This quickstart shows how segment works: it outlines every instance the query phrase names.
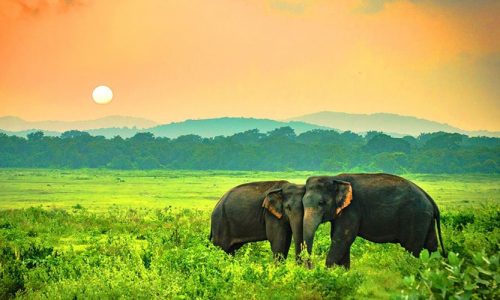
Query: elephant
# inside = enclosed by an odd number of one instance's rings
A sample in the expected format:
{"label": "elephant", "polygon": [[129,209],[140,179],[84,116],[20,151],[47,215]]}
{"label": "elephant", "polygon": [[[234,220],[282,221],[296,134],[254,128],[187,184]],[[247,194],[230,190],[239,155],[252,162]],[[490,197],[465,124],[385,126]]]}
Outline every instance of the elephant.
{"label": "elephant", "polygon": [[315,233],[320,223],[331,222],[331,243],[326,262],[327,267],[339,265],[349,269],[350,265],[350,248],[356,237],[359,236],[370,241],[380,243],[398,243],[417,258],[423,247],[431,252],[437,251],[438,245],[435,227],[436,223],[443,255],[446,256],[441,234],[439,210],[434,200],[422,189],[415,184],[401,177],[389,174],[379,173],[375,174],[342,174],[335,176],[319,176],[309,177],[306,182],[306,192],[303,198],[304,213],[303,232],[304,240],[308,253],[312,252]]}
{"label": "elephant", "polygon": [[211,226],[210,239],[214,245],[221,247],[225,252],[234,255],[235,251],[249,242],[269,240],[274,257],[279,260],[287,258],[291,243],[292,235],[295,243],[295,252],[298,261],[303,241],[302,229],[303,213],[302,198],[305,192],[305,186],[291,183],[287,181],[262,181],[243,184],[233,188],[223,195],[213,210],[211,217]]}

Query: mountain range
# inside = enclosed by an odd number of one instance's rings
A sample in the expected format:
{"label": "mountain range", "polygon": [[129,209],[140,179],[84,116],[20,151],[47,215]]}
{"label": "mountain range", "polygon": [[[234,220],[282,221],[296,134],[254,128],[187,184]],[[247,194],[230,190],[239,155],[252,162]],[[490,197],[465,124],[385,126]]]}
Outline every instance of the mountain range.
{"label": "mountain range", "polygon": [[158,125],[157,123],[143,118],[120,116],[109,116],[93,120],[73,121],[27,121],[15,116],[6,116],[4,117],[0,117],[0,129],[7,131],[24,131],[34,129],[38,129],[46,131],[51,131],[62,132],[75,129],[78,130],[88,130],[102,128],[109,128],[113,127],[120,128],[124,127],[133,128],[135,127],[140,129],[149,128]]}
{"label": "mountain range", "polygon": [[234,117],[229,117],[193,120],[188,120],[161,125],[147,119],[121,116],[111,116],[99,119],[84,121],[46,121],[30,122],[13,116],[0,117],[0,131],[10,135],[25,136],[31,132],[42,130],[46,136],[56,136],[67,130],[76,130],[85,131],[93,135],[100,135],[110,138],[118,135],[124,138],[130,137],[139,132],[152,132],[155,136],[173,138],[188,134],[195,134],[203,137],[226,136],[248,130],[257,129],[261,132],[266,132],[280,127],[289,126],[298,134],[315,129],[331,129],[339,131],[351,131],[362,134],[371,131],[381,131],[396,137],[407,135],[417,136],[422,133],[436,132],[441,131],[465,134],[471,136],[481,136],[500,137],[500,132],[482,131],[468,131],[446,124],[419,118],[386,113],[364,114],[355,114],[336,112],[319,112],[279,121],[278,120]]}
{"label": "mountain range", "polygon": [[325,111],[291,118],[287,121],[299,121],[327,127],[332,127],[342,131],[348,130],[359,133],[363,133],[369,131],[379,131],[398,136],[410,135],[417,136],[423,133],[439,132],[439,131],[465,134],[469,136],[483,136],[500,137],[500,132],[495,132],[483,130],[479,131],[467,131],[447,124],[415,117],[386,113],[360,114]]}

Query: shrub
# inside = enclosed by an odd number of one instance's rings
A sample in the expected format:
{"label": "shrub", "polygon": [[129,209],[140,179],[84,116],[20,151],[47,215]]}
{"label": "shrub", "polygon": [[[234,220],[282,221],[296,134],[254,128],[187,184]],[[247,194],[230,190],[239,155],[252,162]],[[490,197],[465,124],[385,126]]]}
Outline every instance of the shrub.
{"label": "shrub", "polygon": [[463,258],[458,254],[450,252],[447,259],[442,259],[437,251],[431,255],[426,251],[423,251],[420,257],[422,261],[422,269],[417,276],[412,275],[404,278],[404,281],[407,287],[402,293],[402,298],[407,299],[426,299],[430,297],[437,299],[499,299],[500,295],[499,282],[500,284],[499,263],[499,259],[498,255],[487,256],[484,251],[473,254],[471,260]]}

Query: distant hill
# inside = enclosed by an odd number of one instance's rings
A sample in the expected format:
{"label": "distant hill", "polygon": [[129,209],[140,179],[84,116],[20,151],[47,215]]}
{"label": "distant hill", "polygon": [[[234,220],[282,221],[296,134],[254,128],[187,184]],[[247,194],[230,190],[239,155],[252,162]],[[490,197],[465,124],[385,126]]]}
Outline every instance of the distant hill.
{"label": "distant hill", "polygon": [[222,118],[207,119],[195,120],[190,120],[162,125],[143,130],[150,132],[159,137],[176,137],[181,135],[194,134],[204,137],[211,137],[223,135],[227,136],[248,130],[257,129],[261,132],[267,132],[277,128],[288,126],[294,129],[297,134],[315,129],[332,129],[327,127],[309,124],[299,121],[283,122],[267,119],[242,118],[236,117],[226,117]]}
{"label": "distant hill", "polygon": [[[142,131],[136,128],[129,128],[125,127],[123,128],[105,128],[86,130],[80,130],[88,133],[93,136],[103,136],[107,138],[112,138],[116,136],[120,136],[123,138],[128,138],[133,136],[137,133]],[[0,133],[3,133],[12,136],[27,137],[28,134],[39,131],[43,132],[45,136],[59,136],[65,131],[49,131],[45,130],[35,129],[16,131],[9,131],[0,129]]]}
{"label": "distant hill", "polygon": [[139,118],[118,116],[111,116],[94,120],[69,122],[63,121],[51,121],[29,122],[16,117],[0,117],[0,131],[10,135],[25,136],[31,132],[41,130],[48,136],[56,136],[67,130],[76,130],[85,131],[95,136],[100,135],[110,138],[118,135],[124,138],[132,137],[139,132],[151,132],[157,137],[164,137],[175,138],[182,135],[193,134],[204,137],[227,136],[249,130],[256,129],[264,133],[280,127],[289,126],[298,134],[315,129],[332,129],[340,131],[351,131],[361,134],[371,131],[382,131],[394,137],[401,137],[407,135],[417,136],[422,133],[430,133],[439,131],[465,134],[469,136],[477,136],[500,137],[500,132],[480,131],[467,131],[446,124],[414,117],[386,113],[364,114],[354,114],[335,112],[319,112],[282,121],[266,119],[235,117],[227,117],[207,119],[189,120],[160,125],[148,120]]}
{"label": "distant hill", "polygon": [[131,128],[135,127],[140,129],[152,127],[158,125],[157,123],[146,119],[133,117],[121,116],[109,116],[93,120],[73,121],[27,121],[17,117],[9,116],[0,117],[0,129],[7,131],[22,131],[36,129],[50,131],[57,131],[61,132],[69,130],[88,130],[104,128],[110,128],[115,127],[119,128],[126,127]]}
{"label": "distant hill", "polygon": [[[314,125],[296,121],[288,122],[283,122],[267,119],[242,118],[234,117],[226,117],[222,118],[193,120],[188,120],[181,122],[176,122],[142,129],[123,127],[115,127],[91,129],[84,130],[80,127],[68,128],[59,131],[45,130],[39,126],[37,129],[21,130],[0,130],[9,135],[13,135],[25,137],[30,133],[40,129],[48,136],[56,136],[67,130],[76,130],[85,131],[92,135],[96,136],[101,135],[107,138],[111,138],[118,135],[124,138],[132,137],[139,132],[151,132],[157,137],[164,137],[175,138],[182,135],[194,134],[203,137],[227,136],[248,130],[257,129],[261,132],[267,132],[282,127],[288,126],[294,129],[297,134],[316,129],[332,129],[322,126]],[[2,128],[1,121],[0,128]]]}
{"label": "distant hill", "polygon": [[417,136],[422,133],[440,132],[440,131],[465,134],[471,136],[481,136],[500,137],[500,132],[480,131],[467,131],[446,124],[410,116],[405,116],[387,113],[361,114],[353,114],[347,113],[325,111],[287,119],[287,121],[299,121],[317,125],[336,128],[342,131],[350,130],[354,132],[363,133],[369,131],[381,131],[395,136],[410,135]]}
{"label": "distant hill", "polygon": [[111,138],[117,136],[119,136],[123,138],[129,138],[133,136],[139,132],[148,131],[147,129],[141,129],[124,127],[120,128],[116,127],[113,127],[109,128],[103,128],[88,130],[85,131],[94,136],[103,136],[107,138]]}
{"label": "distant hill", "polygon": [[45,136],[61,136],[59,135],[63,132],[53,131],[48,131],[36,129],[25,130],[17,131],[12,131],[4,130],[0,129],[0,133],[2,133],[12,136],[27,137],[27,135],[34,132],[41,131],[43,132]]}

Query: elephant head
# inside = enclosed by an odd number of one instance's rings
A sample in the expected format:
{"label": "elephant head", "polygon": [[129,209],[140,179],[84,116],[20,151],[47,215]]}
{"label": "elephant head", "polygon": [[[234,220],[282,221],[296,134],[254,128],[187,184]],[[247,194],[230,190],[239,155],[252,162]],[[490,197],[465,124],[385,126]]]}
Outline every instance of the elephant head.
{"label": "elephant head", "polygon": [[291,228],[295,246],[296,256],[298,259],[303,241],[303,223],[304,211],[302,202],[302,198],[305,192],[305,186],[289,183],[285,183],[279,188],[272,189],[268,191],[262,205],[266,209],[277,218],[287,220]]}
{"label": "elephant head", "polygon": [[306,183],[306,192],[303,198],[304,213],[303,228],[303,233],[308,252],[312,254],[312,249],[315,233],[319,225],[324,222],[332,221],[340,215],[344,209],[350,205],[352,198],[352,188],[349,182],[337,180],[331,177],[325,176],[309,177]]}

